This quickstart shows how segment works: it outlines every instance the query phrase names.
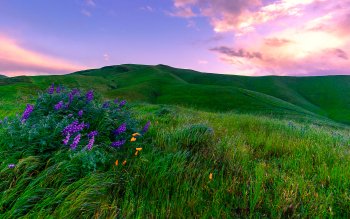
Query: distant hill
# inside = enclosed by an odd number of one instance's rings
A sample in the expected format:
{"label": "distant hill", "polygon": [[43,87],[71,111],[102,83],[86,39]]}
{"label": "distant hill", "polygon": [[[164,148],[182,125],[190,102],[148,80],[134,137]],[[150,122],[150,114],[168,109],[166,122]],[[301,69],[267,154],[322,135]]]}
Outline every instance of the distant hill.
{"label": "distant hill", "polygon": [[350,124],[350,100],[347,96],[350,91],[350,76],[297,77],[285,77],[275,76],[253,77],[204,73],[183,69],[179,69],[163,65],[151,66],[125,64],[127,65],[109,66],[98,69],[85,70],[62,76],[43,76],[4,78],[0,79],[0,101],[8,103],[8,106],[0,105],[0,115],[4,114],[14,107],[18,107],[18,103],[25,103],[29,94],[35,94],[38,90],[46,88],[51,83],[58,83],[73,87],[91,88],[99,90],[106,98],[125,98],[129,101],[136,102],[146,102],[156,104],[172,104],[195,108],[202,110],[223,112],[228,111],[291,118],[317,120],[333,120],[337,122]]}
{"label": "distant hill", "polygon": [[1,75],[0,73],[0,80],[2,78],[6,78],[6,76],[5,75]]}

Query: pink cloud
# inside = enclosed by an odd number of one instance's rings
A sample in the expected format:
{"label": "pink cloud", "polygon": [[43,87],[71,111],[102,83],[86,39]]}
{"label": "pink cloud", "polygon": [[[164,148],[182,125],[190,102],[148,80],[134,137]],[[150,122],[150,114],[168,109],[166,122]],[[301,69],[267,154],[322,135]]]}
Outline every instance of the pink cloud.
{"label": "pink cloud", "polygon": [[14,40],[8,37],[0,36],[0,74],[4,74],[9,76],[24,75],[47,74],[57,74],[68,73],[83,69],[87,68],[86,67],[74,64],[70,62],[49,56],[44,54],[40,54],[36,52],[26,49]]}
{"label": "pink cloud", "polygon": [[267,46],[276,47],[284,46],[288,44],[292,43],[292,41],[287,39],[275,38],[267,38],[263,40],[265,41],[264,42]]}
{"label": "pink cloud", "polygon": [[350,62],[348,54],[350,53],[350,15],[349,11],[350,5],[350,0],[281,0],[269,1],[249,0],[245,1],[235,0],[198,0],[194,1],[174,0],[175,8],[186,8],[199,13],[195,16],[203,16],[208,18],[215,32],[225,32],[232,35],[234,43],[230,45],[219,45],[209,50],[218,54],[220,60],[233,66],[237,74],[260,75],[274,74],[283,75],[309,75],[317,73],[324,74],[346,74],[346,69],[350,69]]}

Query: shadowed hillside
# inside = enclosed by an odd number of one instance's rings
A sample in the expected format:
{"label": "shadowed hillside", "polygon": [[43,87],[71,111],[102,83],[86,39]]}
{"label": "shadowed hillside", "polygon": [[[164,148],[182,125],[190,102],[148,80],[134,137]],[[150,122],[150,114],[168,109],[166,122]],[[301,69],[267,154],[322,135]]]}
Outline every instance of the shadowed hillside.
{"label": "shadowed hillside", "polygon": [[233,111],[241,113],[249,113],[299,119],[326,120],[330,119],[342,123],[350,123],[350,103],[345,96],[350,89],[350,76],[302,77],[280,77],[276,76],[252,77],[203,73],[184,69],[178,69],[163,65],[152,66],[142,65],[120,65],[118,66],[110,66],[99,69],[87,70],[61,76],[43,76],[6,78],[0,79],[0,85],[1,103],[9,103],[6,107],[1,104],[0,113],[4,114],[27,101],[30,94],[36,94],[37,90],[45,88],[51,83],[59,83],[70,87],[93,88],[101,92],[105,98],[124,97],[129,101],[138,102],[146,102],[156,104],[174,104],[209,111]]}

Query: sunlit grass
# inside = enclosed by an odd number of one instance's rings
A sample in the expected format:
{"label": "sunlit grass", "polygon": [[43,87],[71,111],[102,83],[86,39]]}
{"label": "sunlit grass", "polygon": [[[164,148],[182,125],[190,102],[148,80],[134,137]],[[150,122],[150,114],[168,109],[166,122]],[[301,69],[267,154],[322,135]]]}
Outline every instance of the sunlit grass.
{"label": "sunlit grass", "polygon": [[[0,187],[3,192],[0,197],[1,216],[5,218],[16,218],[26,215],[34,218],[47,216],[72,218],[159,217],[214,217],[218,218],[223,217],[348,217],[349,197],[350,160],[348,147],[349,137],[346,130],[337,130],[325,127],[319,127],[285,121],[272,120],[268,118],[228,113],[215,114],[172,107],[164,107],[152,105],[137,105],[133,107],[139,119],[154,121],[149,133],[149,137],[139,154],[124,165],[114,165],[118,155],[105,147],[95,148],[96,152],[107,153],[111,159],[109,168],[102,171],[82,172],[79,160],[69,160],[69,151],[59,150],[47,158],[43,155],[37,156],[23,157],[21,151],[9,151],[5,145],[1,146],[1,158]],[[213,130],[208,139],[206,132],[194,131],[198,127],[205,127]],[[16,169],[7,169],[7,163],[17,162]]]}

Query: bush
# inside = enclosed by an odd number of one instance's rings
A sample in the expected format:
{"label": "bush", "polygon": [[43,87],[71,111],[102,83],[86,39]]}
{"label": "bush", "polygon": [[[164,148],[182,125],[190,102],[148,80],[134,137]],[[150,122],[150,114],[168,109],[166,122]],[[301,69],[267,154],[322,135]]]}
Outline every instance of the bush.
{"label": "bush", "polygon": [[[141,129],[138,121],[134,119],[130,108],[127,106],[126,101],[108,101],[101,103],[92,90],[85,93],[77,89],[68,90],[60,86],[56,87],[52,85],[47,92],[39,94],[34,105],[28,104],[22,115],[11,119],[4,120],[1,125],[2,127],[0,134],[0,147],[8,147],[8,150],[21,152],[21,157],[30,156],[39,156],[50,157],[50,154],[59,150],[70,150],[69,159],[81,160],[82,166],[90,170],[96,170],[96,163],[106,163],[106,151],[113,150],[119,153],[126,158],[134,153],[132,147],[126,147],[136,141],[139,143],[149,127],[149,122]],[[104,151],[96,148],[104,148]]]}
{"label": "bush", "polygon": [[192,151],[197,151],[205,148],[213,143],[213,139],[214,133],[212,128],[206,125],[202,124],[193,124],[195,125],[190,125],[183,128],[179,129],[175,132],[175,138],[176,142],[178,142],[181,148],[186,149]]}

